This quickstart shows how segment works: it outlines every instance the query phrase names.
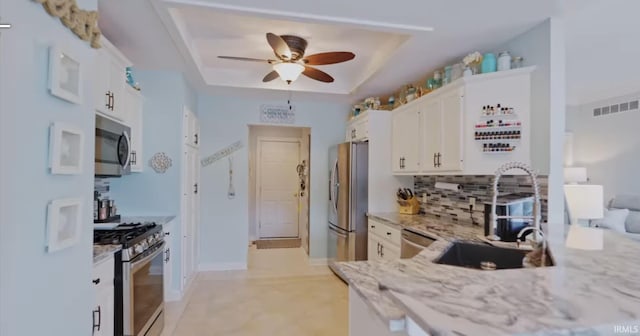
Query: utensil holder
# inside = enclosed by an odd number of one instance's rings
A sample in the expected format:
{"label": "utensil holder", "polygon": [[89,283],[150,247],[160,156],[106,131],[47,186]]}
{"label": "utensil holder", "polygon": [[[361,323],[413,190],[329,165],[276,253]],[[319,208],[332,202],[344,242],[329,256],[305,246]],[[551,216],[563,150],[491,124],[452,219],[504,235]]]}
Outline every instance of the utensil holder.
{"label": "utensil holder", "polygon": [[398,206],[398,212],[401,214],[407,214],[411,215],[418,214],[420,211],[420,204],[418,200],[414,197],[413,198],[406,200],[397,199]]}

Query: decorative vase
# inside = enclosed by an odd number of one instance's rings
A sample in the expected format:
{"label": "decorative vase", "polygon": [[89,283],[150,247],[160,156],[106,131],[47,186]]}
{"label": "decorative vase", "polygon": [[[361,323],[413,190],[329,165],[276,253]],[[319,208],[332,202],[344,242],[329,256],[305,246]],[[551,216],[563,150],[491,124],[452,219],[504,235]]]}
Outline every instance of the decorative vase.
{"label": "decorative vase", "polygon": [[467,66],[464,68],[463,75],[465,77],[469,77],[473,75],[473,72],[469,66]]}
{"label": "decorative vase", "polygon": [[497,61],[495,55],[492,53],[485,53],[483,57],[483,58],[481,66],[481,73],[488,73],[495,72],[497,68]]}

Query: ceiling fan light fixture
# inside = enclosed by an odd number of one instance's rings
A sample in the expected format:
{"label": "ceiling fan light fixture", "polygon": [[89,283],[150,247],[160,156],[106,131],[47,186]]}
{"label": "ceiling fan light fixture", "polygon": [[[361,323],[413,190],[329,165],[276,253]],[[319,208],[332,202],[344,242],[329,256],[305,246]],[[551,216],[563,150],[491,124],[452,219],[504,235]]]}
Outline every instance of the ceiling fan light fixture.
{"label": "ceiling fan light fixture", "polygon": [[305,68],[303,65],[297,63],[287,62],[282,63],[274,64],[273,68],[278,74],[281,79],[290,84],[298,78]]}

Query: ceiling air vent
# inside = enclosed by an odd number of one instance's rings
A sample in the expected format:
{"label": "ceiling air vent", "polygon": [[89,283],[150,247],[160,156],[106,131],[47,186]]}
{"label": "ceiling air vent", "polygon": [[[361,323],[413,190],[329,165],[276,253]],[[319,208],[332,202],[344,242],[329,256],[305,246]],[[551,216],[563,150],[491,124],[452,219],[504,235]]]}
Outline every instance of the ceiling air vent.
{"label": "ceiling air vent", "polygon": [[606,106],[595,108],[593,110],[593,116],[596,117],[622,112],[626,112],[635,110],[639,110],[639,104],[640,106],[639,100],[633,100],[633,101],[610,105],[611,106]]}

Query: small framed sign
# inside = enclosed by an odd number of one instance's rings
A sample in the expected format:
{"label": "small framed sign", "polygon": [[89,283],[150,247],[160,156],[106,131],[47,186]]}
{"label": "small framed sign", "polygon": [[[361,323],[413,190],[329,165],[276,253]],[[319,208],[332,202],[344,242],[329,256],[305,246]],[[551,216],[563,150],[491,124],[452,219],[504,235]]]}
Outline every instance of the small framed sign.
{"label": "small framed sign", "polygon": [[82,104],[82,93],[83,67],[79,58],[74,55],[68,50],[63,49],[61,46],[52,46],[49,51],[49,89],[51,94],[67,101],[77,104]]}
{"label": "small framed sign", "polygon": [[278,124],[295,124],[295,107],[291,105],[261,105],[260,112],[260,118],[261,122],[267,123]]}

